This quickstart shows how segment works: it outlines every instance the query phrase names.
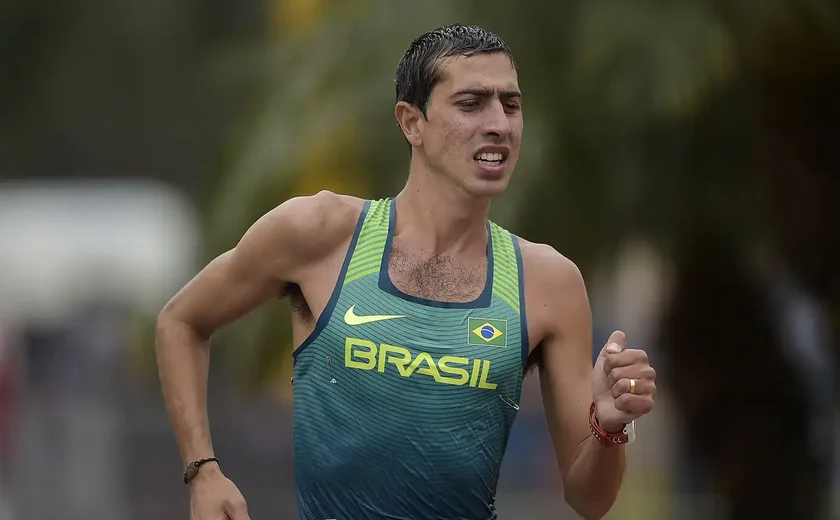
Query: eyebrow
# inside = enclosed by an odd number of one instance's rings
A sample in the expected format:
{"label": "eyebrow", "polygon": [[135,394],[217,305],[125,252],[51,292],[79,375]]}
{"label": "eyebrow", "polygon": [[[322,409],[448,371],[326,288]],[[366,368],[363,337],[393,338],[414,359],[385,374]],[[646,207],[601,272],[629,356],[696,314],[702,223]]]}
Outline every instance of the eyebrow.
{"label": "eyebrow", "polygon": [[[480,97],[491,97],[495,90],[488,88],[468,88],[456,92],[451,96],[456,97],[462,95],[474,95]],[[507,99],[518,98],[522,97],[520,92],[515,90],[503,90],[499,92],[499,96]]]}

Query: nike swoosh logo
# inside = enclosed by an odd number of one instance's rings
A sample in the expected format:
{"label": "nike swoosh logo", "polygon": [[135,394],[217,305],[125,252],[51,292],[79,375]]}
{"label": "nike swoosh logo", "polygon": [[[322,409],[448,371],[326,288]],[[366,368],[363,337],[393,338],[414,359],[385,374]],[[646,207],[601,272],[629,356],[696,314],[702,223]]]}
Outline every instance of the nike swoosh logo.
{"label": "nike swoosh logo", "polygon": [[355,314],[355,305],[352,305],[347,311],[344,316],[345,323],[352,326],[365,324],[374,322],[408,317],[403,315],[382,315],[360,316]]}

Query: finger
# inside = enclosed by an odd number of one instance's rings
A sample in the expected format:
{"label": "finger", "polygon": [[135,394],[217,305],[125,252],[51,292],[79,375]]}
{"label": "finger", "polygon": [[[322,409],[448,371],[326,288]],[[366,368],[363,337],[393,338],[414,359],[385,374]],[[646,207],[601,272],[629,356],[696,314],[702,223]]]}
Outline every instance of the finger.
{"label": "finger", "polygon": [[611,343],[605,343],[602,347],[598,357],[598,362],[602,362],[607,356],[611,354],[611,350],[615,350],[611,348]]}
{"label": "finger", "polygon": [[644,395],[637,395],[626,393],[615,399],[615,408],[621,412],[625,413],[634,417],[639,417],[652,411],[654,405],[654,401],[650,396]]}
{"label": "finger", "polygon": [[230,520],[250,520],[250,518],[247,509],[247,504],[243,499],[232,502],[226,505],[225,510],[227,515]]}
{"label": "finger", "polygon": [[612,386],[619,382],[620,380],[625,379],[647,380],[655,382],[656,378],[656,372],[650,365],[637,363],[631,365],[614,368],[607,373],[609,384]]}
{"label": "finger", "polygon": [[636,349],[629,349],[615,354],[607,353],[604,362],[604,371],[607,373],[614,368],[628,366],[636,364],[645,365],[649,363],[649,359],[647,354],[644,350]]}
{"label": "finger", "polygon": [[599,359],[602,359],[608,355],[621,352],[626,344],[623,332],[617,331],[611,334],[607,341],[603,346],[599,354]]}
{"label": "finger", "polygon": [[627,344],[626,335],[621,331],[614,331],[610,336],[607,341],[607,351],[610,353],[617,353],[621,352],[627,348]]}
{"label": "finger", "polygon": [[611,389],[611,395],[615,400],[623,394],[640,395],[648,396],[655,399],[657,387],[653,381],[648,379],[622,378],[615,383]]}
{"label": "finger", "polygon": [[231,512],[227,514],[227,518],[230,520],[250,520],[250,518],[247,512],[248,511],[242,511],[240,512]]}

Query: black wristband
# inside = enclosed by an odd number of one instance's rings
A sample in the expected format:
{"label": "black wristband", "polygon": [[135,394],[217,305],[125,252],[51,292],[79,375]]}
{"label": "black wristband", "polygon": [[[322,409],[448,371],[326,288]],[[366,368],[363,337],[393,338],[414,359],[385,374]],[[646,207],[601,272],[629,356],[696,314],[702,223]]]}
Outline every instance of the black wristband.
{"label": "black wristband", "polygon": [[202,459],[192,462],[188,465],[184,474],[184,483],[187,484],[196,476],[201,465],[210,462],[214,462],[219,463],[218,459],[214,457]]}

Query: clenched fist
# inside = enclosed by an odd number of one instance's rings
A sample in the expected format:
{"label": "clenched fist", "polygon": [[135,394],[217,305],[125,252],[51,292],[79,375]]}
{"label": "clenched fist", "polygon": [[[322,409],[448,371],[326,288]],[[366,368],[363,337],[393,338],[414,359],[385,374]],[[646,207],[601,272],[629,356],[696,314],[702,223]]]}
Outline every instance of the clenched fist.
{"label": "clenched fist", "polygon": [[609,432],[614,433],[621,431],[627,423],[648,413],[653,409],[656,392],[656,372],[649,364],[647,355],[644,350],[628,348],[625,334],[620,331],[613,332],[600,354],[595,365],[592,380],[592,389],[596,415],[600,426]]}
{"label": "clenched fist", "polygon": [[249,520],[249,517],[245,500],[233,482],[228,479],[216,467],[208,467],[203,469],[190,484],[190,520]]}

